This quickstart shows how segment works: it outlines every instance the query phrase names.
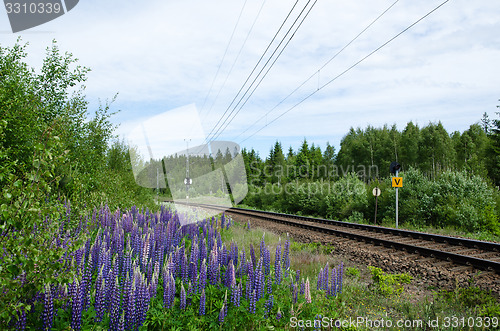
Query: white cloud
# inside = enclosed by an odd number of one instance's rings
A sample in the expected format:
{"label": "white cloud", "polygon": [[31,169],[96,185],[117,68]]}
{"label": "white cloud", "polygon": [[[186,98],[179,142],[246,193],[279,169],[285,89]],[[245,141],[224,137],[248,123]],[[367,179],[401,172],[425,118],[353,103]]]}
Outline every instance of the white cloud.
{"label": "white cloud", "polygon": [[[266,151],[276,139],[284,139],[284,145],[310,136],[311,140],[337,142],[350,127],[397,123],[401,129],[409,119],[423,124],[441,119],[449,131],[465,129],[486,111],[493,112],[500,96],[500,67],[497,62],[500,57],[500,8],[496,0],[452,0],[409,31],[245,143]],[[47,24],[23,33],[23,40],[32,44],[28,49],[32,63],[39,65],[52,39],[58,39],[61,49],[73,52],[82,64],[92,68],[87,85],[87,93],[94,105],[96,98],[108,98],[120,92],[116,106],[123,110],[115,119],[123,123],[120,133],[125,133],[138,121],[168,109],[193,103],[201,108],[218,67],[244,1],[156,1],[143,3],[132,1],[81,1],[71,12]],[[221,138],[233,138],[277,104],[391,4],[394,0],[357,1],[319,1],[267,77]],[[295,0],[267,0],[247,43],[216,102],[214,98],[222,85],[261,5],[262,1],[248,1],[241,20],[204,110],[200,108],[203,128],[208,133],[229,105],[291,7]],[[400,1],[378,22],[299,91],[268,116],[267,123],[315,89],[340,73],[440,3],[420,0],[416,1]],[[1,46],[12,45],[18,36],[3,32],[0,36]],[[0,30],[9,31],[8,20],[0,20]],[[237,139],[253,133],[253,128]],[[300,1],[297,8],[302,7],[306,1]]]}

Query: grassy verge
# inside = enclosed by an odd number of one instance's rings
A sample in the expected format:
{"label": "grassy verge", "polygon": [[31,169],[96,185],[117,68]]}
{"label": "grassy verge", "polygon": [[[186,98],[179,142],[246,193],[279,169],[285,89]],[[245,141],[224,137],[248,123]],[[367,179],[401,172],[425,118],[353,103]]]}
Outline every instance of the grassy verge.
{"label": "grassy verge", "polygon": [[[344,322],[344,326],[362,330],[382,329],[395,330],[452,330],[475,329],[494,329],[500,325],[500,304],[492,294],[474,287],[463,288],[450,291],[427,288],[423,285],[417,287],[409,275],[386,274],[379,269],[345,261],[345,273],[343,291],[336,299],[335,305],[320,307],[317,313],[325,318],[322,330],[331,329],[330,317],[337,318]],[[337,265],[342,259],[336,255],[334,247],[315,243],[304,244],[291,240],[290,261],[292,270],[300,270],[301,276],[316,280],[318,276],[318,272],[327,262],[331,265]],[[249,247],[250,244],[257,248],[263,235],[270,250],[274,249],[280,240],[284,242],[284,238],[259,228],[247,228],[246,224],[236,222],[223,236],[223,241],[227,243],[235,241],[242,247]],[[300,329],[300,322],[290,321],[286,328],[292,329],[295,324]],[[313,325],[308,325],[304,320],[303,325],[306,329],[313,329]]]}

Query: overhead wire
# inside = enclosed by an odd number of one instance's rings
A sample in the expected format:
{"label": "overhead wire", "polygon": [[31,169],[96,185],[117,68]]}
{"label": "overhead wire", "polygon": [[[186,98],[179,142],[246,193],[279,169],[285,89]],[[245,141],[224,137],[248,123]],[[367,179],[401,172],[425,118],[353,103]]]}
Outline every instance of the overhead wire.
{"label": "overhead wire", "polygon": [[272,39],[261,56],[257,63],[252,70],[241,87],[236,95],[233,99],[228,107],[207,136],[206,142],[208,143],[209,141],[208,137],[211,136],[214,131],[227,113],[234,102],[237,98],[256,69],[264,57],[276,38],[295,8],[299,0],[296,0],[296,1],[292,7],[289,12]]}
{"label": "overhead wire", "polygon": [[[263,80],[267,75],[276,62],[282,54],[283,52],[295,35],[295,34],[301,26],[317,2],[316,0],[309,9],[305,16],[304,16],[299,24],[285,45],[281,50],[278,55],[274,60],[272,64],[267,68],[267,70],[245,100],[241,105],[238,110],[224,127],[219,132],[213,139],[216,140],[234,119],[242,109],[248,101],[255,91],[260,85]],[[253,85],[253,83],[257,80],[259,76],[257,76],[252,83],[252,85],[248,88],[246,93],[242,98],[244,98],[246,94]],[[228,117],[232,114],[238,105],[236,105],[232,112]],[[259,74],[265,69],[264,66]],[[268,61],[269,61],[272,57]]]}
{"label": "overhead wire", "polygon": [[235,139],[239,137],[245,133],[261,120],[268,116],[272,112],[291,96],[295,93],[314,77],[318,74],[318,88],[319,86],[319,72],[323,69],[329,64],[354,42],[370,28],[374,24],[381,18],[401,0],[396,0],[387,8],[352,39],[337,52],[317,70],[308,78],[271,109],[265,114],[258,119],[243,131],[238,134]]}
{"label": "overhead wire", "polygon": [[301,104],[319,91],[333,82],[351,70],[371,56],[390,43],[409,30],[416,25],[439,9],[451,0],[445,0],[440,4],[429,12],[413,23],[397,34],[368,54],[353,64],[345,70],[321,86],[316,90],[312,92],[297,103],[278,116],[255,132],[251,135],[246,138],[239,143],[240,145],[268,126],[273,123],[286,114]]}
{"label": "overhead wire", "polygon": [[201,110],[203,110],[207,101],[208,98],[213,88],[215,82],[217,78],[230,46],[240,21],[248,0],[245,0],[245,1],[241,9],[236,23],[234,27],[231,35],[227,45],[226,46],[224,53],[218,67],[215,75],[212,81],[211,85],[202,105]]}
{"label": "overhead wire", "polygon": [[230,75],[231,75],[233,68],[234,70],[235,65],[241,54],[256,23],[259,17],[266,2],[266,0],[263,0],[263,1],[257,14],[248,32],[244,41],[229,70],[223,83],[219,89],[217,94],[212,102],[211,106],[210,106],[209,110],[204,118],[205,119],[213,108],[221,92],[225,86]]}

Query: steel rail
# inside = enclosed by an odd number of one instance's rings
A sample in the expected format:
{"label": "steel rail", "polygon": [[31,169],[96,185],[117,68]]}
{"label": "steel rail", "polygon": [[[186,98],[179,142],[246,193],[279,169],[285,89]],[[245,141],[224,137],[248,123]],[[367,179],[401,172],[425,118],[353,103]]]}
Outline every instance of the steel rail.
{"label": "steel rail", "polygon": [[484,270],[493,271],[500,274],[500,262],[493,261],[465,255],[394,241],[387,239],[378,238],[363,234],[329,228],[281,219],[276,217],[281,217],[295,219],[310,222],[344,227],[362,230],[370,232],[388,234],[405,238],[409,238],[438,243],[445,243],[454,246],[459,246],[485,250],[485,251],[496,252],[500,252],[500,244],[475,240],[438,235],[419,232],[367,225],[295,215],[239,208],[228,208],[214,205],[204,204],[195,204],[197,206],[249,216],[256,217],[266,220],[292,226],[352,239],[420,255],[439,259]]}

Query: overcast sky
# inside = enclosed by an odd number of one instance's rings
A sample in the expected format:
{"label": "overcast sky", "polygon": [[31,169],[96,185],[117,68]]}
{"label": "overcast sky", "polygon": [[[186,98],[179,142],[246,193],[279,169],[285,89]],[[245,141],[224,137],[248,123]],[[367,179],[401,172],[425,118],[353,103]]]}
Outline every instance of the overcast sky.
{"label": "overcast sky", "polygon": [[[392,4],[395,0],[354,0],[348,1],[318,0],[309,15],[255,92],[218,139],[234,141],[248,148],[254,147],[265,157],[276,140],[280,140],[286,149],[291,145],[296,149],[304,138],[324,148],[326,141],[337,146],[350,127],[381,126],[385,123],[403,129],[408,120],[422,125],[440,120],[449,132],[466,129],[487,111],[492,118],[500,99],[500,8],[498,0],[451,0],[433,14],[274,122],[275,118],[357,62],[443,2],[431,0],[400,0],[378,21],[318,73],[319,69],[335,54]],[[206,136],[229,106],[296,1],[285,0],[157,1],[82,0],[75,8],[63,16],[48,23],[17,34],[11,32],[5,9],[0,9],[0,43],[3,47],[12,46],[20,35],[29,44],[30,64],[39,68],[47,47],[56,38],[61,49],[73,53],[82,65],[92,68],[87,83],[87,95],[92,107],[97,107],[99,99],[104,100],[120,94],[111,109],[122,111],[113,118],[121,135],[129,135],[137,124],[169,110],[189,105],[195,105]],[[273,50],[307,2],[300,0],[271,48]],[[283,99],[314,74],[312,78],[287,100]],[[272,123],[246,141],[241,142],[267,123]],[[158,122],[153,130],[161,130],[163,123]],[[260,117],[264,118],[251,127]],[[178,129],[174,135],[182,135]]]}

